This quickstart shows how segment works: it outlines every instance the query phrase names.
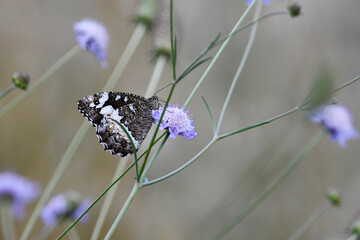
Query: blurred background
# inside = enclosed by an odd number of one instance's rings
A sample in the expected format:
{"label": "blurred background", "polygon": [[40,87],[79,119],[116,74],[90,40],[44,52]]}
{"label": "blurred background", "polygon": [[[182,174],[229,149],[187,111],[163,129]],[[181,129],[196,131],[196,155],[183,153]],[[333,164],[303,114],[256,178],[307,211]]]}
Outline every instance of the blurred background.
{"label": "blurred background", "polygon": [[[1,0],[0,8],[0,90],[11,86],[11,75],[18,71],[26,71],[34,81],[58,59],[76,44],[72,30],[73,24],[85,18],[92,18],[103,23],[111,36],[108,51],[108,68],[104,71],[92,55],[84,51],[58,71],[42,88],[0,120],[0,171],[12,170],[45,186],[78,128],[84,119],[78,112],[76,102],[83,97],[101,90],[130,38],[135,26],[132,22],[135,4],[132,0],[85,1]],[[139,192],[125,216],[113,239],[210,239],[252,201],[321,128],[307,120],[307,112],[299,112],[272,123],[223,140],[215,145],[190,167],[168,180],[146,188]],[[293,19],[285,15],[273,17],[259,24],[255,42],[227,110],[221,131],[223,133],[265,120],[290,109],[300,103],[309,92],[318,72],[325,68],[334,79],[334,86],[338,86],[360,74],[360,27],[360,1],[298,0],[304,14]],[[270,196],[240,224],[223,239],[287,239],[324,200],[327,187],[337,187],[344,196],[341,208],[331,208],[306,233],[302,239],[347,239],[346,230],[360,211],[360,160],[359,140],[350,140],[345,148],[341,148],[327,137],[317,146]],[[147,176],[150,180],[161,176],[181,166],[206,145],[212,137],[211,123],[201,97],[206,98],[217,121],[228,90],[245,48],[250,31],[247,29],[233,38],[189,106],[198,136],[190,142],[181,137],[169,140]],[[178,72],[182,71],[220,32],[225,37],[246,8],[245,1],[184,0],[174,2],[176,30],[179,39],[178,58]],[[84,196],[95,199],[111,181],[115,167],[120,159],[104,151],[91,128],[53,194],[71,189],[80,191]],[[143,40],[114,90],[143,95],[154,67],[152,55],[154,33],[150,31]],[[101,236],[106,234],[132,187],[135,175],[132,170],[121,182]],[[360,131],[359,82],[336,93],[339,101],[350,109],[355,118],[354,126]],[[205,69],[206,64],[196,70],[179,84],[171,102],[183,104]],[[89,239],[102,201],[90,213],[90,222],[77,226],[83,240]],[[262,8],[262,14],[285,9],[289,2],[272,0],[271,4]],[[171,67],[168,63],[158,88],[167,85],[172,77]],[[1,107],[18,95],[21,90],[16,90],[0,101]],[[60,226],[49,239],[57,237],[64,229]],[[165,100],[168,90],[162,90],[158,95]],[[17,224],[18,232],[26,225],[24,221]],[[32,234],[38,232],[42,226],[40,220]],[[29,216],[35,204],[27,208]],[[251,12],[246,21],[253,19]]]}

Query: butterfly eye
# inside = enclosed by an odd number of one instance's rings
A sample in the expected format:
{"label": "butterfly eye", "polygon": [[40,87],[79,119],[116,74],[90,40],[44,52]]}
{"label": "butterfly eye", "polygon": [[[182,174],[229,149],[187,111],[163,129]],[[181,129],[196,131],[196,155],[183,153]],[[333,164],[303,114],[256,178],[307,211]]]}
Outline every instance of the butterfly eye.
{"label": "butterfly eye", "polygon": [[101,103],[97,100],[94,102],[96,106],[97,105]]}

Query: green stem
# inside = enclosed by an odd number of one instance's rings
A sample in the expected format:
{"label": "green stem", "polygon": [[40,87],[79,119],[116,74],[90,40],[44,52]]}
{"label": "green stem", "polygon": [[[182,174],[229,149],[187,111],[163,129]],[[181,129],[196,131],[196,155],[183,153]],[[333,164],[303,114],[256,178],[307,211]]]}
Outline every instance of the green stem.
{"label": "green stem", "polygon": [[1,203],[0,209],[1,213],[0,212],[1,222],[1,229],[5,240],[14,240],[18,239],[16,237],[14,222],[12,210],[12,206],[10,201],[5,201]]}
{"label": "green stem", "polygon": [[142,183],[144,178],[152,165],[154,161],[157,157],[160,152],[165,144],[170,134],[171,133],[167,132],[164,138],[159,147],[145,168],[140,178],[140,183]]}
{"label": "green stem", "polygon": [[0,94],[0,99],[1,99],[17,87],[14,85],[12,85],[6,89],[1,93]]}
{"label": "green stem", "polygon": [[[221,112],[215,135],[218,135],[219,131],[226,109],[231,97],[236,84],[242,71],[249,54],[254,42],[257,28],[258,24],[258,22],[256,22],[252,27],[248,42],[242,58],[239,66],[235,75],[233,79],[227,95],[222,109]],[[259,2],[255,10],[254,17],[254,21],[259,17],[261,10],[262,2]]]}
{"label": "green stem", "polygon": [[118,226],[126,211],[130,205],[137,192],[138,192],[140,188],[140,184],[138,184],[135,180],[134,186],[132,190],[122,208],[112,225],[110,229],[106,235],[104,239],[104,240],[108,240],[111,239],[111,238]]}
{"label": "green stem", "polygon": [[300,110],[299,107],[299,106],[296,107],[288,111],[274,117],[267,120],[250,126],[240,129],[237,130],[223,135],[219,136],[219,140],[239,133],[242,132],[267,124],[268,124],[278,119],[282,118]]}
{"label": "green stem", "polygon": [[352,84],[357,81],[360,80],[360,75],[351,80],[347,82],[332,90],[327,94],[329,94],[333,93],[341,89],[346,87],[351,84]]}
{"label": "green stem", "polygon": [[11,110],[24,100],[38,89],[46,82],[50,79],[50,77],[66,63],[70,61],[72,59],[81,51],[81,46],[77,45],[56,62],[37,80],[32,84],[29,87],[27,91],[25,91],[19,95],[15,98],[9,103],[0,110],[0,118],[2,117]]}
{"label": "green stem", "polygon": [[[106,217],[110,208],[111,204],[116,192],[118,185],[114,185],[107,195],[102,206],[93,231],[91,238],[91,240],[95,240],[98,239],[99,235],[104,223]],[[123,171],[128,162],[129,158],[129,156],[122,158],[119,162],[116,170],[114,174],[112,182],[114,182]]]}
{"label": "green stem", "polygon": [[317,219],[321,217],[331,206],[330,202],[326,199],[326,200],[322,202],[322,203],[300,227],[293,233],[291,237],[288,238],[288,240],[296,240],[300,239],[303,234],[315,223]]}
{"label": "green stem", "polygon": [[[49,198],[56,184],[59,180],[62,174],[69,163],[84,137],[86,133],[90,126],[87,120],[84,120],[82,124],[78,130],[74,138],[71,142],[62,158],[59,163],[57,168],[54,174],[50,180],[38,202],[30,218],[20,239],[20,240],[24,240],[28,239],[30,233],[37,219],[42,208],[46,202]],[[108,91],[112,90],[115,86],[121,75],[121,74],[132,56],[138,44],[143,37],[146,30],[142,24],[139,24],[136,28],[127,46],[119,60],[111,75],[103,89],[104,91]]]}
{"label": "green stem", "polygon": [[321,132],[316,136],[302,149],[300,151],[278,176],[272,181],[260,195],[260,196],[251,203],[236,217],[219,232],[212,240],[217,240],[222,238],[229,232],[247,216],[275,190],[276,188],[289,174],[309,153],[322,139],[324,134]]}
{"label": "green stem", "polygon": [[196,93],[206,77],[217,61],[223,51],[231,39],[233,34],[243,21],[253,6],[257,1],[255,0],[250,4],[238,21],[232,30],[229,37],[226,39],[220,48],[217,53],[214,57],[195,87],[189,96],[184,105],[184,109],[186,109],[189,103],[195,94]]}
{"label": "green stem", "polygon": [[207,145],[190,160],[183,165],[177,169],[161,177],[156,179],[142,184],[142,188],[144,186],[148,186],[162,181],[173,176],[178,173],[185,169],[185,168],[189,166],[194,162],[211,147],[218,139],[214,137]]}

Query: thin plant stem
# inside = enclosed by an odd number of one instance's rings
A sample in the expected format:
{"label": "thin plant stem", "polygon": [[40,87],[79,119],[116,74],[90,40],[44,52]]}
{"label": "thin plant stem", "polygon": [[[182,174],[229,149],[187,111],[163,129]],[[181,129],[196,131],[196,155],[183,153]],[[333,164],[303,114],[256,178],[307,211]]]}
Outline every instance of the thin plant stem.
{"label": "thin plant stem", "polygon": [[[243,55],[239,66],[233,79],[230,87],[220,114],[219,120],[216,131],[216,136],[219,132],[220,126],[221,126],[224,115],[229,102],[236,84],[242,71],[254,42],[256,34],[258,23],[257,21],[253,26],[252,25],[251,31],[247,45]],[[263,2],[259,1],[255,10],[254,17],[253,16],[254,21],[259,17],[261,10],[262,3]]]}
{"label": "thin plant stem", "polygon": [[328,200],[326,198],[321,204],[310,216],[291,236],[291,237],[288,238],[288,240],[296,240],[300,239],[303,234],[315,223],[317,219],[318,219],[332,206]]}
{"label": "thin plant stem", "polygon": [[161,56],[157,58],[154,70],[148,86],[144,96],[148,98],[152,96],[155,92],[155,90],[157,86],[164,69],[167,59],[163,56]]}
{"label": "thin plant stem", "polygon": [[250,11],[253,6],[257,1],[258,0],[254,0],[248,7],[235,25],[229,35],[230,35],[224,42],[214,57],[202,76],[196,85],[193,90],[190,94],[184,105],[184,109],[187,108],[188,105],[191,100],[196,93],[206,77],[217,61],[223,51],[231,39],[232,37],[231,33],[232,34],[236,31],[247,15]]}
{"label": "thin plant stem", "polygon": [[12,100],[12,101],[3,107],[0,111],[0,118],[2,117],[24,100],[38,89],[45,83],[49,80],[51,76],[65,64],[75,57],[81,50],[81,46],[77,45],[57,61],[38,79],[32,84],[29,87],[27,91],[25,91]]}
{"label": "thin plant stem", "polygon": [[158,149],[152,157],[151,159],[145,168],[140,178],[140,183],[144,181],[143,180],[145,177],[147,173],[157,157],[160,152],[165,144],[170,134],[168,131],[165,136]]}
{"label": "thin plant stem", "polygon": [[140,188],[140,184],[136,181],[135,180],[134,186],[132,190],[122,208],[112,225],[110,229],[107,233],[104,239],[104,240],[108,240],[111,239],[111,238],[118,226],[126,211],[130,205],[133,199]]}
{"label": "thin plant stem", "polygon": [[[100,211],[94,230],[91,237],[91,240],[95,240],[98,239],[101,230],[104,223],[105,218],[109,210],[116,191],[118,185],[115,185],[111,191],[107,194],[103,204]],[[147,97],[151,97],[154,93],[162,74],[164,67],[166,63],[166,58],[160,55],[157,59],[153,73],[145,93],[144,96]],[[129,157],[125,157],[120,160],[114,175],[113,182],[124,169],[128,162]]]}
{"label": "thin plant stem", "polygon": [[175,170],[161,177],[143,184],[141,185],[144,186],[148,186],[167,179],[167,178],[171,177],[180,172],[190,165],[195,161],[204,153],[215,143],[220,140],[238,133],[242,132],[267,124],[271,123],[271,122],[286,116],[299,110],[298,106],[288,111],[278,115],[265,121],[240,129],[230,133],[219,136],[215,136],[202,150],[191,159],[183,165]]}
{"label": "thin plant stem", "polygon": [[1,228],[3,235],[4,239],[9,240],[16,240],[16,233],[14,223],[13,214],[12,209],[11,202],[3,202],[0,207],[1,215]]}
{"label": "thin plant stem", "polygon": [[0,94],[0,99],[1,99],[17,87],[13,84],[14,85],[12,85],[6,89],[1,93]]}
{"label": "thin plant stem", "polygon": [[[28,239],[30,233],[37,219],[42,208],[46,202],[49,198],[56,184],[59,180],[64,171],[70,162],[72,158],[83,139],[90,126],[87,120],[84,120],[67,149],[65,153],[59,163],[54,173],[45,189],[40,198],[25,228],[20,240],[24,240]],[[120,58],[110,77],[105,85],[103,90],[106,91],[112,90],[115,86],[121,75],[125,67],[121,64],[127,65],[138,44],[143,37],[146,30],[143,24],[139,24],[136,28],[123,54]]]}
{"label": "thin plant stem", "polygon": [[252,202],[236,217],[220,231],[218,233],[212,240],[217,240],[222,238],[229,232],[247,216],[274,191],[277,187],[292,171],[310,152],[312,150],[317,146],[323,138],[324,135],[323,132],[320,132],[306,145],[300,151],[291,161],[281,172],[266,188],[256,199]]}
{"label": "thin plant stem", "polygon": [[360,75],[351,80],[345,83],[334,89],[329,92],[329,94],[333,93],[341,89],[346,87],[351,84],[352,84],[357,81],[360,80]]}
{"label": "thin plant stem", "polygon": [[[114,185],[111,189],[107,194],[105,198],[104,202],[102,206],[98,217],[90,240],[94,240],[98,239],[106,217],[110,208],[111,204],[113,200],[117,189],[119,185]],[[120,159],[112,181],[113,183],[124,170],[126,165],[127,165],[129,158],[128,156]]]}

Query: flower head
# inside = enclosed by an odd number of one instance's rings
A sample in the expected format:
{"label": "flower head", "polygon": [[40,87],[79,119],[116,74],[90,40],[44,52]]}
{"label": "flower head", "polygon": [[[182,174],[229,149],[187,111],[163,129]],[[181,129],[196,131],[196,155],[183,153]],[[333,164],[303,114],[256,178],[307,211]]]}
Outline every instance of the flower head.
{"label": "flower head", "polygon": [[[168,130],[170,134],[169,138],[176,138],[177,135],[181,135],[185,138],[189,140],[195,137],[198,134],[194,130],[194,126],[192,126],[193,122],[190,118],[189,111],[184,112],[184,110],[179,108],[177,104],[172,106],[168,106],[165,112],[164,116],[160,125],[160,129],[164,129]],[[161,116],[163,110],[163,106],[160,106],[158,110],[153,110],[152,113],[153,118],[157,121],[155,122],[158,123]]]}
{"label": "flower head", "polygon": [[97,59],[100,63],[103,68],[107,68],[107,64],[106,57],[107,57],[106,50],[108,43],[108,35],[106,29],[102,25],[95,21],[90,19],[85,19],[75,24],[74,25],[73,30],[75,34],[76,39],[78,43],[83,49],[91,52]]}
{"label": "flower head", "polygon": [[[44,208],[41,214],[41,217],[45,225],[55,225],[63,221],[68,220],[74,220],[80,216],[88,207],[90,204],[90,200],[86,199],[82,201],[80,195],[76,192],[70,191],[65,193],[57,195],[51,199],[48,203]],[[85,215],[79,222],[86,222],[86,216]]]}
{"label": "flower head", "polygon": [[326,105],[319,108],[311,115],[310,114],[310,119],[314,122],[321,123],[326,131],[331,135],[331,140],[338,142],[341,147],[345,147],[347,139],[357,138],[358,134],[352,124],[353,118],[347,108],[341,105],[336,105],[330,104],[332,105]]}
{"label": "flower head", "polygon": [[37,197],[39,193],[39,189],[37,185],[23,177],[17,175],[11,172],[5,172],[0,174],[0,203],[5,202],[10,202],[12,207],[14,216],[20,219],[24,214],[24,208],[27,203],[31,201],[36,197]]}
{"label": "flower head", "polygon": [[30,81],[30,77],[27,73],[23,72],[17,72],[12,75],[12,80],[15,86],[23,90],[27,90]]}
{"label": "flower head", "polygon": [[[263,2],[265,5],[269,5],[270,4],[270,0],[263,0]],[[246,0],[246,4],[249,5],[251,4],[253,0]]]}

